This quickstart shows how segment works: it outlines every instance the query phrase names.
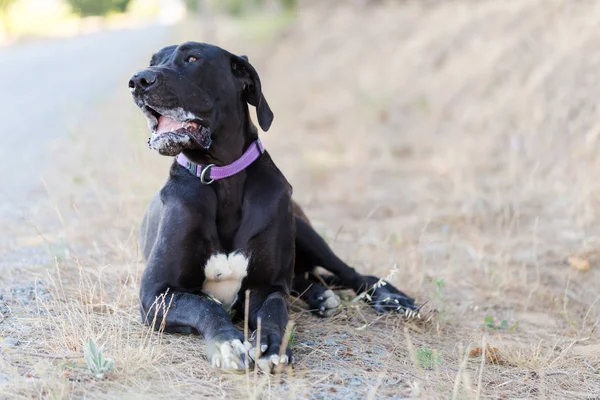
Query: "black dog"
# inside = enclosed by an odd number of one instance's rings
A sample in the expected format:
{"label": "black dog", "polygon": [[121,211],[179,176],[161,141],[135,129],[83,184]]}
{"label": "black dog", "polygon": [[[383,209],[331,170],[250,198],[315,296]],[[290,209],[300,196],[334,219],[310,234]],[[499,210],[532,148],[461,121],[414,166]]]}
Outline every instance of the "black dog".
{"label": "black dog", "polygon": [[[394,310],[413,317],[418,311],[413,299],[376,277],[361,275],[338,258],[311,226],[299,206],[291,200],[292,187],[259,143],[257,130],[250,120],[248,104],[255,106],[260,127],[267,132],[273,119],[273,114],[262,92],[259,76],[246,57],[237,56],[213,45],[190,42],[164,48],[153,56],[149,67],[133,75],[129,83],[134,100],[147,117],[152,134],[149,144],[161,154],[173,156],[181,154],[171,167],[168,181],[152,201],[141,224],[139,244],[147,261],[141,284],[141,310],[146,322],[156,321],[170,331],[197,331],[206,339],[208,357],[214,367],[226,369],[243,369],[245,362],[256,361],[262,369],[269,371],[279,364],[288,364],[292,360],[290,348],[280,349],[288,319],[288,300],[291,292],[297,293],[317,315],[330,316],[339,305],[339,298],[324,285],[335,284],[352,289],[357,293],[368,292],[367,300],[378,311]],[[260,349],[252,348],[249,352],[253,360],[245,360],[244,336],[233,324],[228,311],[243,317],[246,291],[249,290],[249,325],[254,331],[260,322]],[[225,179],[212,181],[212,174],[218,167],[238,162],[241,157],[245,167]],[[319,276],[314,271],[319,265],[335,275]],[[253,153],[257,160],[247,163],[246,153]]]}

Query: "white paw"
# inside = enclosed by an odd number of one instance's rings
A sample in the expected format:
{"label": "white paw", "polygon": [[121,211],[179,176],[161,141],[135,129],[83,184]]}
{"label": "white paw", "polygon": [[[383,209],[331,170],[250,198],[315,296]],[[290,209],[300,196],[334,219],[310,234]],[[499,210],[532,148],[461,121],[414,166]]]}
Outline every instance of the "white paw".
{"label": "white paw", "polygon": [[241,341],[237,339],[214,344],[210,344],[211,348],[208,349],[209,358],[212,367],[225,370],[244,370],[247,364],[244,362],[245,356],[245,348]]}
{"label": "white paw", "polygon": [[269,373],[275,371],[278,366],[283,370],[287,366],[290,364],[290,358],[285,354],[281,355],[277,354],[265,355],[263,357],[262,353],[267,350],[268,346],[263,344],[261,347],[261,353],[257,355],[257,348],[253,347],[247,352],[250,357],[262,371]]}
{"label": "white paw", "polygon": [[276,355],[272,355],[267,357],[261,357],[256,363],[261,370],[265,372],[273,372],[279,365],[282,370],[289,365],[289,359],[287,355],[281,355],[283,356]]}

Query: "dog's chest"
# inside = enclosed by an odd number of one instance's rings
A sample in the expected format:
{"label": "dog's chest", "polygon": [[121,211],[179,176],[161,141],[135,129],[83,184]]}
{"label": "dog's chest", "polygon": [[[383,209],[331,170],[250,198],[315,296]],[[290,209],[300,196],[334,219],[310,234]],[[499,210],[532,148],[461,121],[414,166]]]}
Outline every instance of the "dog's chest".
{"label": "dog's chest", "polygon": [[246,276],[249,262],[248,258],[240,252],[233,252],[228,254],[218,253],[212,255],[207,261],[204,268],[205,278],[203,285],[203,292],[212,296],[219,300],[228,311],[235,302],[242,283],[242,281]]}

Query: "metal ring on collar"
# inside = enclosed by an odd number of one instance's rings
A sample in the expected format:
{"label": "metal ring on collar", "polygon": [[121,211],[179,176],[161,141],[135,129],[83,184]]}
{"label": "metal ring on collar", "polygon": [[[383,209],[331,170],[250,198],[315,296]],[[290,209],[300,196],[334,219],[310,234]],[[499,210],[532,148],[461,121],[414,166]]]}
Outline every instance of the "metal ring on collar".
{"label": "metal ring on collar", "polygon": [[[215,181],[214,180],[209,178],[208,182],[206,179],[206,173],[209,172],[210,172],[211,168],[216,164],[210,164],[203,168],[203,169],[200,175],[200,179],[202,184],[208,185]],[[210,177],[210,173],[208,176]]]}

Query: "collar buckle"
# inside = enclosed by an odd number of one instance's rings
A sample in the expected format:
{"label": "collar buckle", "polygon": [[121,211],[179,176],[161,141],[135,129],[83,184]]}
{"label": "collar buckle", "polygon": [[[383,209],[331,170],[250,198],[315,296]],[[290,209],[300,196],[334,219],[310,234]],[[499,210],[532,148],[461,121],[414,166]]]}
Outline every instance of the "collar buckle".
{"label": "collar buckle", "polygon": [[[210,164],[202,168],[200,175],[199,175],[201,183],[205,185],[210,185],[213,181],[214,183],[214,179],[210,179],[210,174],[211,168],[216,165],[214,164]],[[208,176],[208,181],[207,179]]]}
{"label": "collar buckle", "polygon": [[198,165],[198,164],[192,162],[188,160],[187,160],[185,165],[184,166],[188,171],[194,175],[197,175]]}

